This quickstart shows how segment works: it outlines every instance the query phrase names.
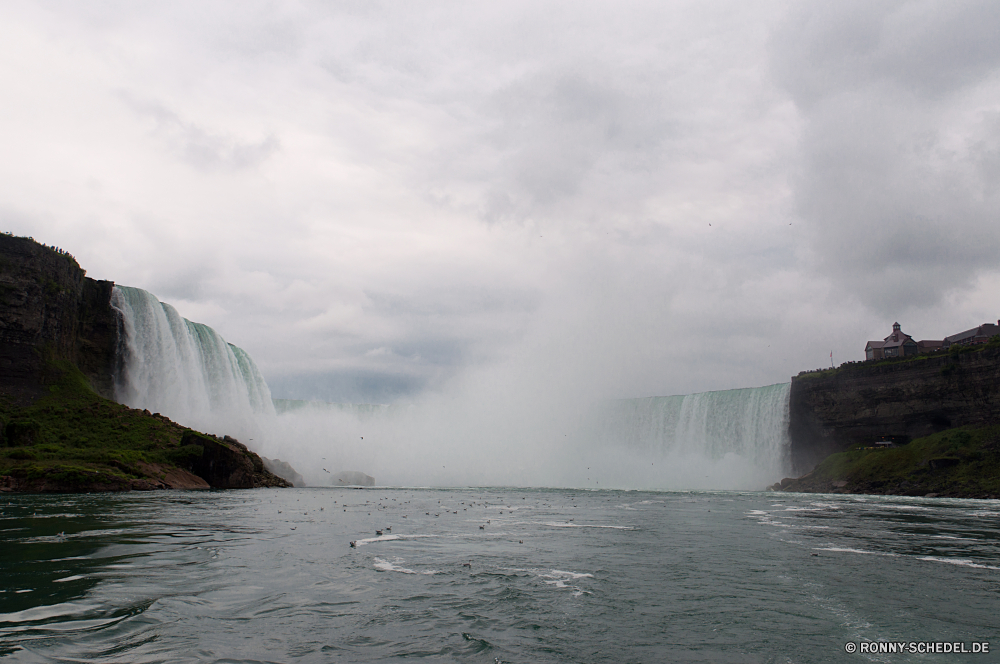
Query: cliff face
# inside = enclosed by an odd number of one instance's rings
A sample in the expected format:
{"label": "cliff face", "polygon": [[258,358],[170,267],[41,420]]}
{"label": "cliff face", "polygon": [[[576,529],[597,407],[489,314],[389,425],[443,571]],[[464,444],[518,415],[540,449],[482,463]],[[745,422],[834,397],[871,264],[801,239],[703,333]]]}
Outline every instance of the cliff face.
{"label": "cliff face", "polygon": [[954,427],[1000,423],[1000,345],[993,344],[970,348],[971,352],[934,354],[909,361],[846,365],[834,370],[812,374],[802,374],[792,379],[790,395],[790,429],[792,462],[796,473],[805,473],[830,454],[843,451],[857,444],[870,444],[884,437],[903,442],[929,435]]}
{"label": "cliff face", "polygon": [[288,487],[294,486],[291,482],[272,473],[265,465],[262,459],[237,440],[228,436],[218,438],[188,430],[184,434],[181,440],[181,447],[189,450],[201,448],[199,452],[189,456],[185,464],[189,471],[205,480],[212,488],[237,489],[245,488]]}
{"label": "cliff face", "polygon": [[283,479],[292,484],[292,486],[301,488],[307,486],[302,476],[289,464],[279,459],[269,459],[265,457],[261,457],[264,467],[271,473]]}
{"label": "cliff face", "polygon": [[1,389],[17,401],[29,401],[40,393],[45,377],[46,361],[63,360],[71,362],[80,368],[96,392],[108,398],[113,398],[113,380],[120,323],[117,313],[109,304],[114,283],[89,279],[73,257],[27,239],[0,233],[0,370],[3,376]]}
{"label": "cliff face", "polygon": [[266,470],[260,457],[235,440],[198,434],[162,416],[114,403],[114,377],[123,331],[119,314],[110,304],[114,283],[86,278],[84,271],[70,255],[27,239],[0,233],[0,491],[108,491],[177,488],[243,488],[292,486]]}

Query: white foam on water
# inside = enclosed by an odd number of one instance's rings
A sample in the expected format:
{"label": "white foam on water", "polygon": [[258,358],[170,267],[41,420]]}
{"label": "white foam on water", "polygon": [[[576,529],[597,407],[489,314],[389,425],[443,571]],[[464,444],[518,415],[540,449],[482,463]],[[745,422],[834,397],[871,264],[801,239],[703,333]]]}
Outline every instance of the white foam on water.
{"label": "white foam on water", "polygon": [[855,553],[869,555],[874,555],[892,557],[898,557],[901,555],[896,553],[871,551],[847,547],[814,547],[814,550],[823,551]]}
{"label": "white foam on water", "polygon": [[578,573],[566,571],[558,570],[552,570],[552,574],[563,576],[571,579],[586,578],[593,578],[593,574],[589,573]]}
{"label": "white foam on water", "polygon": [[49,519],[51,518],[66,519],[78,518],[84,515],[77,513],[46,513],[42,514],[34,513],[32,516],[33,519]]}
{"label": "white foam on water", "polygon": [[59,583],[73,581],[86,578],[84,575],[75,575],[66,577],[54,580],[55,583]]}
{"label": "white foam on water", "polygon": [[578,597],[584,594],[593,594],[589,591],[587,591],[576,585],[570,585],[566,581],[575,581],[579,579],[589,578],[593,578],[593,574],[587,573],[578,573],[553,569],[550,573],[538,573],[537,576],[543,579],[546,584],[560,589],[564,588],[573,589],[573,597]]}
{"label": "white foam on water", "polygon": [[960,559],[946,558],[931,556],[918,557],[919,560],[937,562],[966,567],[985,569],[1000,570],[1000,567],[976,563],[974,561],[967,559]]}
{"label": "white foam on water", "polygon": [[391,572],[396,572],[405,574],[422,575],[432,575],[440,573],[440,570],[417,571],[400,566],[398,563],[406,562],[396,557],[392,563],[377,557],[374,560],[374,568],[380,571]]}
{"label": "white foam on water", "polygon": [[60,534],[56,535],[38,536],[34,537],[24,538],[20,540],[23,543],[46,543],[61,542],[73,537]]}
{"label": "white foam on water", "polygon": [[556,527],[585,528],[618,529],[616,530],[635,530],[635,528],[631,526],[619,526],[590,524],[581,524],[565,522],[541,522],[541,525]]}
{"label": "white foam on water", "polygon": [[92,611],[100,607],[93,604],[82,604],[70,602],[30,608],[19,612],[0,614],[0,623],[16,623],[49,620],[55,617],[77,615]]}
{"label": "white foam on water", "polygon": [[865,632],[870,631],[874,626],[870,620],[864,617],[855,614],[843,604],[835,599],[816,595],[812,595],[813,600],[820,606],[838,617],[842,626],[852,630],[852,638],[858,640],[862,639],[869,640],[865,635]]}
{"label": "white foam on water", "polygon": [[785,523],[774,519],[771,513],[760,510],[750,510],[746,513],[749,518],[756,519],[760,525],[764,525],[788,529],[797,527],[791,524]]}
{"label": "white foam on water", "polygon": [[438,537],[437,535],[427,534],[412,534],[408,535],[398,534],[391,534],[387,535],[383,535],[371,538],[360,539],[355,541],[355,546],[362,546],[378,542],[393,541],[398,541],[423,538],[429,538]]}

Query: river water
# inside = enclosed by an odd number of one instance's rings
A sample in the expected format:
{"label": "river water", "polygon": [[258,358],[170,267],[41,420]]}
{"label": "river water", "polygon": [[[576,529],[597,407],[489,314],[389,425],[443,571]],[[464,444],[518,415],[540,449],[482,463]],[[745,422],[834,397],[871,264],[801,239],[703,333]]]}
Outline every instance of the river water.
{"label": "river water", "polygon": [[[1000,660],[997,612],[1000,600],[1000,501],[724,492],[682,493],[516,489],[397,489],[376,488],[5,496],[0,504],[0,659],[17,662],[375,662],[402,659],[466,662],[927,662]],[[846,654],[845,647],[880,642],[929,642],[990,643],[991,654]]]}

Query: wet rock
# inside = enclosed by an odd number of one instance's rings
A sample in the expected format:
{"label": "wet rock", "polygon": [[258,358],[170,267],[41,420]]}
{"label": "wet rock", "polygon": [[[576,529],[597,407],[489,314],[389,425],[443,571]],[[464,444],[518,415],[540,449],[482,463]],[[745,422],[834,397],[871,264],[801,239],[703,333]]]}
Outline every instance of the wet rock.
{"label": "wet rock", "polygon": [[342,471],[338,473],[334,473],[330,483],[334,486],[375,486],[375,478],[359,471]]}
{"label": "wet rock", "polygon": [[[236,440],[228,437],[218,438],[188,430],[184,434],[181,440],[182,448],[187,447],[191,452],[184,465],[186,469],[205,480],[212,488],[234,489],[264,487],[287,487],[292,486],[291,482],[275,475],[266,469],[261,458]],[[201,448],[200,453],[195,451],[197,447]]]}
{"label": "wet rock", "polygon": [[264,467],[273,474],[290,482],[293,487],[303,487],[307,486],[302,476],[289,464],[279,459],[269,459],[265,457],[261,457]]}

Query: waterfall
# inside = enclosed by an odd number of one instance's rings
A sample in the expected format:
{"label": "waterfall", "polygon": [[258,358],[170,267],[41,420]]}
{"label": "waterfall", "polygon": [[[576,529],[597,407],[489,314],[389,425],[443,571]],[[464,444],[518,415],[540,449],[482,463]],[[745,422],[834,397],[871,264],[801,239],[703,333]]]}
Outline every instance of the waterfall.
{"label": "waterfall", "polygon": [[272,418],[275,412],[268,387],[256,365],[245,351],[227,342],[212,328],[182,318],[174,308],[143,289],[116,286],[113,291],[111,304],[122,313],[125,333],[119,374],[116,378],[116,399],[125,405],[161,413],[184,425],[211,433],[233,435],[245,443],[259,432],[259,418]]}
{"label": "waterfall", "polygon": [[260,453],[288,461],[312,484],[327,485],[332,470],[354,470],[369,473],[387,484],[568,486],[585,488],[712,489],[760,489],[788,473],[788,411],[790,384],[664,397],[635,398],[587,405],[552,393],[551,399],[496,402],[474,390],[457,395],[428,394],[412,405],[323,404],[272,399],[269,388],[248,353],[226,341],[210,327],[183,319],[174,308],[141,289],[115,286],[111,304],[122,313],[124,332],[115,397],[126,405],[164,414],[179,423],[205,432],[233,435]]}
{"label": "waterfall", "polygon": [[380,483],[404,485],[532,486],[672,490],[705,489],[760,490],[788,474],[788,401],[790,383],[769,386],[666,397],[654,397],[590,403],[547,401],[509,405],[482,402],[477,395],[466,401],[430,395],[411,406],[392,405],[335,404],[276,400],[276,432],[268,438],[282,446],[272,452],[291,461],[311,484],[327,484],[331,480],[325,469],[357,469],[376,477]]}
{"label": "waterfall", "polygon": [[[702,478],[722,477],[731,478],[738,474],[750,481],[773,482],[789,470],[789,440],[788,431],[790,382],[762,387],[727,390],[666,397],[652,397],[614,401],[599,412],[598,436],[603,444],[666,463],[675,462],[688,469],[696,459],[698,468],[711,470]],[[679,474],[663,471],[677,480]],[[733,488],[744,483],[730,484]]]}

